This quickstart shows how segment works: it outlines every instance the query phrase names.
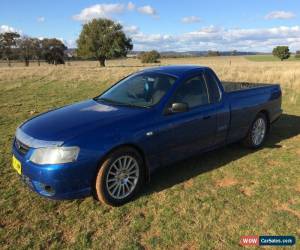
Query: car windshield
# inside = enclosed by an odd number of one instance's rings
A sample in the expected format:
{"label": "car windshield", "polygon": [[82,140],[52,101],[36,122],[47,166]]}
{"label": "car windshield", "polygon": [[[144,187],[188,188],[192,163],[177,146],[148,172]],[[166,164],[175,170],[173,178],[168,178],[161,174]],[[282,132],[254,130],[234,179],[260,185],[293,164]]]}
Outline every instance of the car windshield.
{"label": "car windshield", "polygon": [[156,73],[140,73],[128,77],[122,80],[100,96],[96,98],[96,100],[118,105],[134,106],[139,107],[149,107],[154,105],[158,103],[176,81],[175,77],[164,74]]}

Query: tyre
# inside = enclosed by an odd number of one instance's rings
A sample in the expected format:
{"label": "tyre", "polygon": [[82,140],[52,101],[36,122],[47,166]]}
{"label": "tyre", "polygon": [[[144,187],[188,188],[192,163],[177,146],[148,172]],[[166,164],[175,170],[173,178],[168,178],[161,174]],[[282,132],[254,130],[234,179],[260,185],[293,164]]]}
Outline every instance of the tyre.
{"label": "tyre", "polygon": [[143,160],[141,156],[135,149],[129,147],[125,147],[117,150],[108,155],[100,167],[97,175],[95,184],[96,198],[101,202],[110,205],[115,206],[119,206],[126,203],[132,199],[137,193],[140,189],[144,182],[144,173]]}
{"label": "tyre", "polygon": [[256,117],[251,126],[246,137],[243,142],[246,147],[253,148],[258,148],[262,146],[266,138],[267,133],[268,129],[268,123],[267,118],[263,113],[259,113]]}

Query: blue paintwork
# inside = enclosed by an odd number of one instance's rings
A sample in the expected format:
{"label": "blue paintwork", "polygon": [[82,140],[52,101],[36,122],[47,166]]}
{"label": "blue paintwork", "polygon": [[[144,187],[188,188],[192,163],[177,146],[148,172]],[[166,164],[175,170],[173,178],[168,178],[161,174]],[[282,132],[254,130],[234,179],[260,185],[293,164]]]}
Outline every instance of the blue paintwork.
{"label": "blue paintwork", "polygon": [[[39,165],[28,161],[34,149],[32,148],[23,157],[13,145],[13,153],[22,163],[22,174],[29,186],[41,195],[50,197],[54,199],[67,199],[83,197],[91,194],[92,188],[100,163],[108,152],[121,145],[131,145],[137,148],[143,154],[149,173],[159,167],[190,156],[196,153],[206,151],[243,138],[246,134],[250,125],[258,112],[264,110],[272,123],[281,113],[281,91],[279,85],[273,85],[226,93],[218,79],[217,80],[222,96],[222,101],[192,109],[187,112],[169,115],[165,115],[164,111],[170,98],[181,83],[186,79],[202,72],[210,71],[210,68],[195,66],[167,66],[143,70],[149,72],[159,72],[172,75],[178,78],[169,91],[158,104],[150,108],[137,108],[104,104],[91,100],[84,101],[45,113],[33,118],[21,125],[20,129],[30,136],[40,140],[51,141],[63,141],[65,146],[80,146],[80,153],[76,162],[56,165]],[[49,194],[40,188],[40,183],[51,186],[55,190],[55,194]],[[146,135],[149,131],[154,133],[150,136]]]}

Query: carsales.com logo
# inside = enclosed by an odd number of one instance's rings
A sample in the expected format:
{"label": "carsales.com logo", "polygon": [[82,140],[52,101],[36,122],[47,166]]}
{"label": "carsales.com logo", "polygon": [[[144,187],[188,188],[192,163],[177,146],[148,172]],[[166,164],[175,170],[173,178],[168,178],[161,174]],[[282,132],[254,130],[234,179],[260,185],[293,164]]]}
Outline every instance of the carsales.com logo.
{"label": "carsales.com logo", "polygon": [[293,236],[255,236],[251,235],[253,236],[241,236],[240,238],[240,242],[239,242],[241,246],[268,246],[266,245],[272,246],[270,245],[279,246],[291,246],[295,244],[296,242],[296,238]]}

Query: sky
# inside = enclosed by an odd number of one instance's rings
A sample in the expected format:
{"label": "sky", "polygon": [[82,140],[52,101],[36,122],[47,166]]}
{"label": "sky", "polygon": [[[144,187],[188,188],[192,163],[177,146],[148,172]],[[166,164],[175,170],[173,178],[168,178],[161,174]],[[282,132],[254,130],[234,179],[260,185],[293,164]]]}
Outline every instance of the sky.
{"label": "sky", "polygon": [[269,52],[277,45],[288,45],[291,51],[300,50],[300,0],[211,0],[207,1],[195,0],[172,1],[168,0],[117,1],[77,0],[53,0],[49,1],[43,0],[0,0],[0,32],[11,31],[16,31],[24,35],[43,38],[48,37],[55,37],[64,41],[69,48],[74,48],[83,24],[94,18],[106,17],[122,24],[125,32],[133,40],[134,50],[148,50],[155,49],[161,51],[192,51],[213,50],[226,51],[233,50],[246,51]]}

